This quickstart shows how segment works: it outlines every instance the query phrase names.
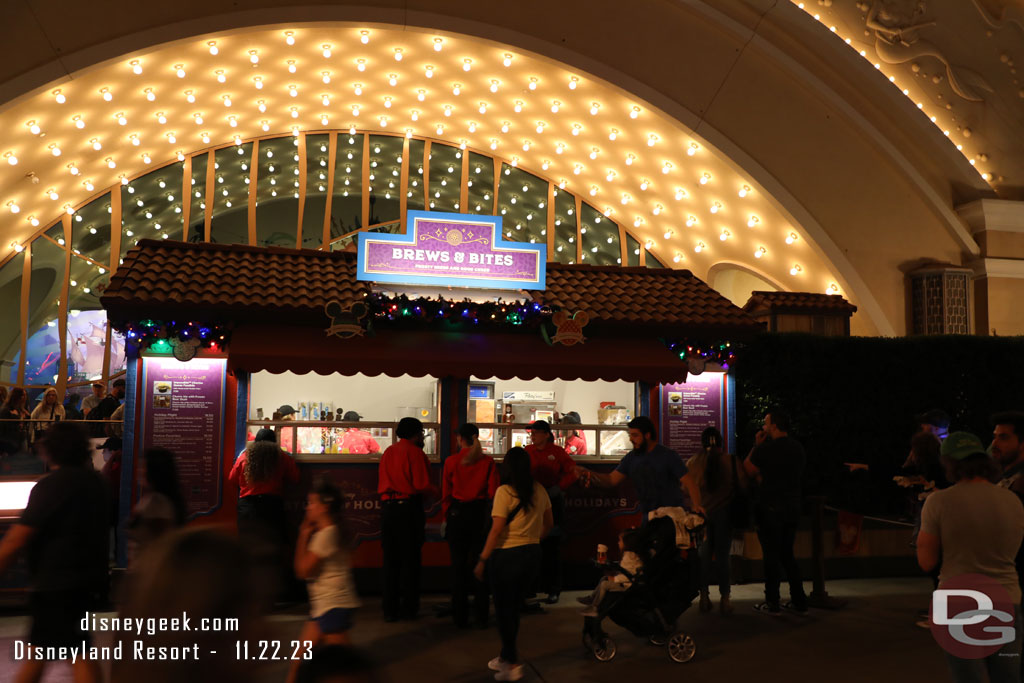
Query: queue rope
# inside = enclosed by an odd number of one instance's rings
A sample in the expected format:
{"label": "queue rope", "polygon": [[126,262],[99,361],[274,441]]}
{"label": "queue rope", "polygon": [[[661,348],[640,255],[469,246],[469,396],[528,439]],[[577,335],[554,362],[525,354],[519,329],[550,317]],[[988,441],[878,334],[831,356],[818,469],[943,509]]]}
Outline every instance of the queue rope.
{"label": "queue rope", "polygon": [[[863,519],[882,522],[885,523],[912,528],[915,526],[914,523],[891,519],[871,516],[866,515],[862,515]],[[823,508],[833,512],[850,512],[828,505],[824,505]]]}

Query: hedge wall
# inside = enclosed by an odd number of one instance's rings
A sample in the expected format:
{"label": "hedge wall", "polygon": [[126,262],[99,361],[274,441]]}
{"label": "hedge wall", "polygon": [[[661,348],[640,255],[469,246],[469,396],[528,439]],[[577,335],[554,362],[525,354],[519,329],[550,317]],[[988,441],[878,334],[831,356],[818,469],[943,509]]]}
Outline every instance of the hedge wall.
{"label": "hedge wall", "polygon": [[[915,429],[913,415],[938,407],[952,417],[951,430],[964,429],[974,432],[987,446],[991,436],[990,414],[1003,410],[1024,408],[1024,337],[935,336],[902,338],[843,338],[785,334],[761,335],[741,349],[733,366],[736,378],[738,452],[745,455],[768,407],[778,405],[789,413],[793,422],[792,434],[803,443],[809,457],[806,490],[823,492],[831,504],[861,512],[901,513],[905,511],[906,497],[891,481],[908,453],[910,437]],[[851,474],[843,462],[869,463],[871,471]]]}

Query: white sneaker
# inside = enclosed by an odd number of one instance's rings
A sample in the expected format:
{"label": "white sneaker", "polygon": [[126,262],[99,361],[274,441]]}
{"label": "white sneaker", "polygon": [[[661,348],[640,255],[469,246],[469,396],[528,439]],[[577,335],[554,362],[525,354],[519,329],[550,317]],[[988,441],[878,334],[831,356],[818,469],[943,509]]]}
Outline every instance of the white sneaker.
{"label": "white sneaker", "polygon": [[487,665],[490,670],[497,671],[501,671],[505,663],[500,657],[496,657],[489,661]]}
{"label": "white sneaker", "polygon": [[520,664],[513,665],[502,662],[502,668],[494,676],[495,680],[500,681],[518,681],[524,677],[524,667]]}

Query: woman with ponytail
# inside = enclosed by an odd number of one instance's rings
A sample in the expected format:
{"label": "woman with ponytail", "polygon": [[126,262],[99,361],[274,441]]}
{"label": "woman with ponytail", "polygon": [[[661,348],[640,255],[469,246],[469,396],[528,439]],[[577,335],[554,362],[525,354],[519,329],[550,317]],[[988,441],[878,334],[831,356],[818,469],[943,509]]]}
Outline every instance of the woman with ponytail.
{"label": "woman with ponytail", "polygon": [[489,572],[502,647],[500,655],[489,662],[488,667],[496,672],[495,679],[501,681],[516,681],[523,677],[524,669],[519,659],[516,645],[519,625],[519,610],[522,597],[539,574],[541,559],[540,540],[554,527],[550,500],[544,487],[534,480],[531,470],[531,458],[524,448],[514,447],[506,455],[503,462],[508,482],[499,487],[495,495],[492,510],[492,526],[474,572],[478,579],[483,580],[485,563]]}
{"label": "woman with ponytail", "polygon": [[733,610],[730,600],[730,570],[729,559],[733,531],[732,504],[747,487],[747,478],[742,463],[738,463],[735,456],[723,450],[723,436],[716,427],[708,427],[701,435],[702,451],[687,463],[691,474],[699,484],[701,499],[706,517],[705,534],[699,548],[701,571],[700,612],[705,613],[713,609],[709,591],[709,580],[713,571],[718,580],[720,595],[720,610],[723,615],[731,614]]}

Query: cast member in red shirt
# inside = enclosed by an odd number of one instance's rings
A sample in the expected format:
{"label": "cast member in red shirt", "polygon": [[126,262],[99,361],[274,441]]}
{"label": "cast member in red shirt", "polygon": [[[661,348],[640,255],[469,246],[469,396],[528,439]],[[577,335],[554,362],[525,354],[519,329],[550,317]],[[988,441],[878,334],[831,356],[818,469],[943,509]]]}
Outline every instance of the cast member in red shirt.
{"label": "cast member in red shirt", "polygon": [[283,495],[286,484],[298,482],[299,472],[294,459],[277,445],[275,432],[270,429],[260,429],[255,438],[238,457],[229,475],[229,481],[239,486],[237,517],[239,534],[258,552],[264,549],[265,557],[259,558],[270,566],[277,567],[280,575],[282,596],[289,590],[292,579],[290,565],[290,552],[286,552],[288,537]]}
{"label": "cast member in red shirt", "polygon": [[429,461],[423,450],[424,430],[421,422],[414,418],[403,418],[397,425],[396,431],[399,441],[385,450],[380,460],[378,489],[382,502],[381,533],[384,572],[383,607],[385,621],[395,621],[400,618],[415,619],[418,613],[421,552],[425,529],[423,494],[438,491],[429,481]]}
{"label": "cast member in red shirt", "polygon": [[563,448],[554,443],[551,427],[547,421],[537,420],[531,426],[531,444],[525,448],[530,457],[532,474],[535,480],[547,490],[551,501],[554,527],[551,531],[541,542],[542,557],[541,588],[547,592],[547,604],[554,604],[559,600],[561,583],[561,566],[560,549],[562,534],[561,526],[565,505],[563,492],[577,479],[576,465]]}
{"label": "cast member in red shirt", "polygon": [[458,628],[469,627],[469,591],[473,593],[474,626],[486,629],[489,605],[487,585],[473,576],[473,570],[486,541],[489,530],[491,501],[499,485],[497,466],[491,457],[483,454],[477,425],[464,423],[458,430],[457,441],[461,451],[445,459],[442,478],[442,502],[446,523],[446,538],[449,544],[452,570],[452,602],[454,622]]}
{"label": "cast member in red shirt", "polygon": [[[581,432],[576,430],[570,430],[565,441],[565,452],[572,457],[579,456],[587,454],[587,444],[585,439]],[[578,413],[574,411],[571,411],[562,416],[562,424],[581,424],[581,419]]]}
{"label": "cast member in red shirt", "polygon": [[[338,450],[342,453],[349,454],[375,454],[380,452],[380,446],[370,433],[357,427],[353,427],[346,430],[343,436]],[[343,422],[357,422],[363,417],[354,411],[349,411],[343,414]]]}

